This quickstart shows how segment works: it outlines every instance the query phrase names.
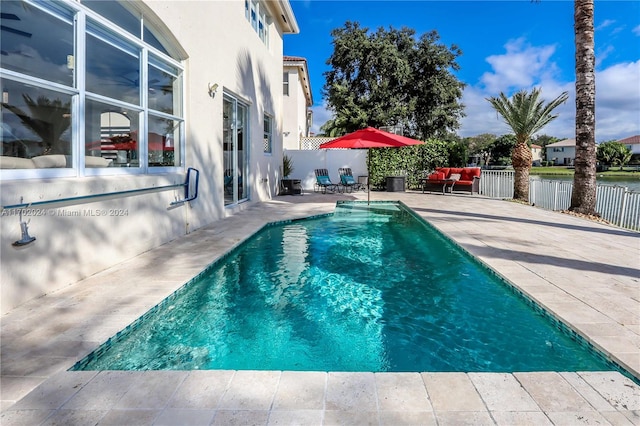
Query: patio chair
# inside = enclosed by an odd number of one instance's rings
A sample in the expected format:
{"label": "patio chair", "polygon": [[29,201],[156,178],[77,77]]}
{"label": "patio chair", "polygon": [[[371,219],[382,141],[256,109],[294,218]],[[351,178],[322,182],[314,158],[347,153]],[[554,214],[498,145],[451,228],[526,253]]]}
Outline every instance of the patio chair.
{"label": "patio chair", "polygon": [[[225,192],[229,195],[233,195],[233,169],[226,169],[224,175],[224,186]],[[241,195],[242,193],[243,180],[240,174],[237,179],[238,187],[238,194]]]}
{"label": "patio chair", "polygon": [[227,194],[232,195],[233,195],[233,171],[230,169],[226,169],[224,175],[224,188]]}
{"label": "patio chair", "polygon": [[339,168],[338,172],[340,176],[341,184],[345,189],[345,191],[353,192],[354,190],[356,191],[360,189],[365,189],[364,185],[356,181],[354,177],[350,168]]}
{"label": "patio chair", "polygon": [[328,190],[334,192],[337,190],[339,191],[339,185],[332,183],[329,177],[329,173],[327,169],[315,169],[316,181],[314,187],[314,192],[322,191],[323,195]]}

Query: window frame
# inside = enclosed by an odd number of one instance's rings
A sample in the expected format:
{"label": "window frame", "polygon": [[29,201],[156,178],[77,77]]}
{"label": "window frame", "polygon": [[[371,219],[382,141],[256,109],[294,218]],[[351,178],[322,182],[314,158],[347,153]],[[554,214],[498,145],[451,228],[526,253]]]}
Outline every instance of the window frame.
{"label": "window frame", "polygon": [[[185,109],[185,69],[183,64],[142,39],[144,30],[138,38],[77,1],[71,0],[50,1],[30,0],[21,0],[28,5],[53,16],[64,22],[71,15],[74,41],[74,78],[70,86],[0,67],[0,79],[54,91],[71,96],[71,145],[72,166],[67,168],[9,169],[0,169],[0,179],[7,180],[46,178],[124,175],[155,175],[170,172],[184,171],[185,165],[185,132],[186,126]],[[118,167],[86,168],[85,156],[86,100],[94,101],[135,110],[139,112],[139,145],[140,167]],[[124,52],[130,53],[129,48],[135,48],[139,53],[140,73],[139,80],[140,104],[136,105],[123,101],[87,91],[85,86],[87,69],[86,56],[86,42],[89,35],[93,36]],[[152,116],[178,121],[179,140],[174,142],[178,147],[179,163],[173,166],[149,166],[148,155],[148,128],[149,112]],[[178,113],[168,114],[148,108],[148,92],[149,86],[147,69],[152,61],[157,69],[158,63],[178,70],[179,88]],[[141,28],[146,28],[143,15],[138,16],[130,10],[126,9],[140,19]]]}
{"label": "window frame", "polygon": [[[273,116],[265,112],[263,115],[263,140],[268,140],[268,151],[263,141],[263,152],[264,156],[269,156],[273,155],[273,128],[274,120]],[[268,130],[265,129],[267,123],[270,125]]]}
{"label": "window frame", "polygon": [[263,43],[268,49],[270,46],[270,33],[269,28],[272,22],[272,17],[268,14],[267,9],[260,0],[245,0],[245,18]]}
{"label": "window frame", "polygon": [[283,71],[283,95],[286,96],[290,96],[290,73],[287,71]]}

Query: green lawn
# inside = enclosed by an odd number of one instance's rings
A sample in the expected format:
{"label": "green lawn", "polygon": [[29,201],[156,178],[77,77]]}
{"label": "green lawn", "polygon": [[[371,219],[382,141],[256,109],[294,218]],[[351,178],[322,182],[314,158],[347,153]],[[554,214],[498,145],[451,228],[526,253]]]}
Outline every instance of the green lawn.
{"label": "green lawn", "polygon": [[[557,166],[555,167],[532,167],[530,173],[533,175],[545,175],[549,176],[553,175],[560,176],[573,176],[575,170],[562,166]],[[598,175],[607,176],[623,177],[633,179],[640,179],[640,171],[637,171],[637,168],[632,168],[628,167],[621,170],[611,170],[602,172],[598,172]]]}

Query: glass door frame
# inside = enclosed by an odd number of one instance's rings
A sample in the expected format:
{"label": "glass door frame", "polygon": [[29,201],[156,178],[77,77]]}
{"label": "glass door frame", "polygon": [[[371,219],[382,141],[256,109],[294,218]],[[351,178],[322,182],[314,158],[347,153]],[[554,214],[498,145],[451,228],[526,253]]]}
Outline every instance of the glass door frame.
{"label": "glass door frame", "polygon": [[249,167],[250,138],[249,117],[249,105],[233,96],[225,93],[223,98],[223,197],[225,206],[236,204],[249,199],[248,175]]}

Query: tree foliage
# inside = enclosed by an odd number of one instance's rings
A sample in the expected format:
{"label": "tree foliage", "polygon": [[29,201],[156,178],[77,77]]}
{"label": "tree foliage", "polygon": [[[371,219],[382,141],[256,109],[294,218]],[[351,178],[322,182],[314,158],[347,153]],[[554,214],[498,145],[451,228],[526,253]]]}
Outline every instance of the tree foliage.
{"label": "tree foliage", "polygon": [[443,137],[459,127],[459,120],[463,115],[463,106],[460,102],[464,85],[451,72],[459,69],[456,59],[462,52],[455,46],[446,47],[438,42],[439,36],[435,30],[416,37],[415,30],[407,28],[386,30],[381,28],[374,32],[348,20],[343,27],[332,30],[334,52],[326,63],[332,68],[324,73],[326,82],[322,92],[334,116],[321,129],[325,135],[337,136],[370,126],[377,127],[401,125],[405,135],[423,140],[432,137]]}
{"label": "tree foliage", "polygon": [[2,107],[7,109],[17,116],[25,126],[29,128],[40,137],[45,146],[44,154],[71,154],[69,143],[61,140],[62,135],[67,131],[71,124],[71,102],[64,102],[60,99],[51,99],[45,96],[39,96],[35,101],[27,94],[22,95],[25,104],[28,109],[28,113],[16,106],[6,103],[2,103]]}
{"label": "tree foliage", "polygon": [[491,144],[495,141],[496,135],[487,133],[465,138],[464,137],[463,142],[468,146],[468,154],[471,156],[480,158],[479,165],[488,165],[491,160],[491,153],[490,148]]}
{"label": "tree foliage", "polygon": [[492,157],[496,163],[501,164],[510,164],[513,150],[516,144],[516,140],[515,135],[509,134],[498,136],[489,147]]}
{"label": "tree foliage", "polygon": [[386,176],[406,175],[408,187],[418,188],[418,182],[424,173],[439,167],[451,165],[451,148],[454,143],[436,139],[429,139],[423,144],[398,148],[377,148],[368,150],[369,177],[372,187],[379,188],[384,187]]}
{"label": "tree foliage", "polygon": [[616,141],[610,141],[599,144],[596,152],[597,160],[606,165],[613,166],[623,166],[629,162],[632,156],[632,151],[625,145]]}
{"label": "tree foliage", "polygon": [[515,171],[514,182],[514,199],[529,202],[529,174],[532,164],[532,154],[530,149],[529,142],[531,136],[557,117],[557,115],[553,115],[553,110],[568,99],[568,93],[564,92],[552,101],[546,103],[539,98],[541,92],[540,88],[534,88],[530,93],[525,90],[517,91],[510,99],[502,92],[498,97],[487,98],[487,100],[514,132],[516,141],[512,154],[512,165]]}

